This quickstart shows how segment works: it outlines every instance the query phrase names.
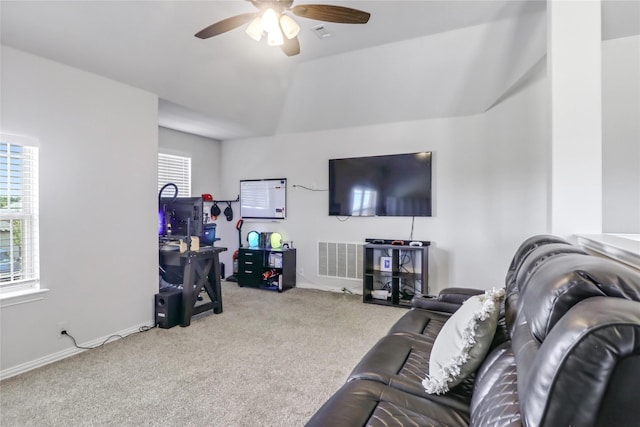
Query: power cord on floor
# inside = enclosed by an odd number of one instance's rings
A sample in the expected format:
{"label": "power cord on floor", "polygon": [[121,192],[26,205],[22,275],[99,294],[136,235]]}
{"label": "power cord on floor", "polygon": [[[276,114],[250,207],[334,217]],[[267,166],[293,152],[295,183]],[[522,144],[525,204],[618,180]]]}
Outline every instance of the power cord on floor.
{"label": "power cord on floor", "polygon": [[89,347],[79,346],[75,338],[65,330],[61,331],[61,335],[68,336],[72,340],[75,347],[79,349],[83,349],[88,350],[97,348],[103,346],[107,343],[113,338],[118,338],[122,339],[137,333],[147,332],[148,331],[158,327],[158,323],[153,326],[141,326],[137,331],[123,336],[118,334],[111,335],[100,344],[96,345],[97,346]]}

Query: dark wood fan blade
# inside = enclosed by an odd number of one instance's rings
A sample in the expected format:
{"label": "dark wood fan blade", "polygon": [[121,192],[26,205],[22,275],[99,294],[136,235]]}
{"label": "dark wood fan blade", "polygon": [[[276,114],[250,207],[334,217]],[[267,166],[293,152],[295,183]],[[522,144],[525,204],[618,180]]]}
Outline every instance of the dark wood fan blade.
{"label": "dark wood fan blade", "polygon": [[289,56],[294,56],[300,53],[300,47],[298,37],[295,37],[291,39],[286,39],[288,38],[284,37],[284,42],[282,46],[281,44],[281,48],[286,55]]}
{"label": "dark wood fan blade", "polygon": [[370,17],[370,13],[359,10],[340,6],[328,5],[315,5],[310,4],[306,5],[300,5],[294,6],[291,10],[295,15],[306,18],[328,22],[354,24],[363,24],[367,23]]}
{"label": "dark wood fan blade", "polygon": [[229,31],[249,22],[257,16],[257,13],[245,13],[228,18],[213,24],[196,33],[195,36],[202,39],[206,39]]}

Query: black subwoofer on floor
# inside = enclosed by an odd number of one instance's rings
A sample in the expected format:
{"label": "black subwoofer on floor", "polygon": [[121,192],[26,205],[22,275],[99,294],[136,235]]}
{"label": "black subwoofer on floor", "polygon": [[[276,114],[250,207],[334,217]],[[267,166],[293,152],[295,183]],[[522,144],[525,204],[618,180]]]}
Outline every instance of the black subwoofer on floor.
{"label": "black subwoofer on floor", "polygon": [[168,329],[179,324],[180,324],[182,315],[182,289],[164,289],[155,295],[155,321],[159,328]]}

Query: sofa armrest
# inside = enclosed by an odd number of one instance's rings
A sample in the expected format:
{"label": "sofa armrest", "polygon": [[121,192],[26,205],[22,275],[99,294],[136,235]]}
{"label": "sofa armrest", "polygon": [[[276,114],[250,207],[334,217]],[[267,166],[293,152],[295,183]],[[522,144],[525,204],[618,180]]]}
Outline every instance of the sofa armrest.
{"label": "sofa armrest", "polygon": [[451,313],[455,312],[462,304],[465,301],[472,296],[484,293],[484,290],[468,288],[462,288],[453,287],[444,289],[436,296],[417,296],[412,299],[411,303],[412,307],[429,310]]}
{"label": "sofa armrest", "polygon": [[414,308],[449,313],[454,313],[462,304],[440,301],[435,297],[422,297],[414,297],[411,301],[411,306]]}
{"label": "sofa armrest", "polygon": [[440,301],[452,303],[461,304],[469,298],[475,295],[483,294],[485,292],[484,290],[469,288],[452,287],[443,289],[439,294],[437,298]]}

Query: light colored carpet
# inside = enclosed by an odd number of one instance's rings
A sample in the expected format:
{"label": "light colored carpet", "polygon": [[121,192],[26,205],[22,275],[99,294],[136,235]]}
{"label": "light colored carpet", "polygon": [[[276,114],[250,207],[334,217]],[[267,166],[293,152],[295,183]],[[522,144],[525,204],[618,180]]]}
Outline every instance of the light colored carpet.
{"label": "light colored carpet", "polygon": [[405,309],[364,304],[359,296],[295,288],[281,293],[238,287],[235,283],[223,282],[223,314],[204,314],[195,317],[188,328],[157,329],[133,335],[98,348],[0,382],[0,426],[16,426],[302,426],[321,405],[342,385],[353,368],[370,347],[387,332],[391,325],[405,313]]}

